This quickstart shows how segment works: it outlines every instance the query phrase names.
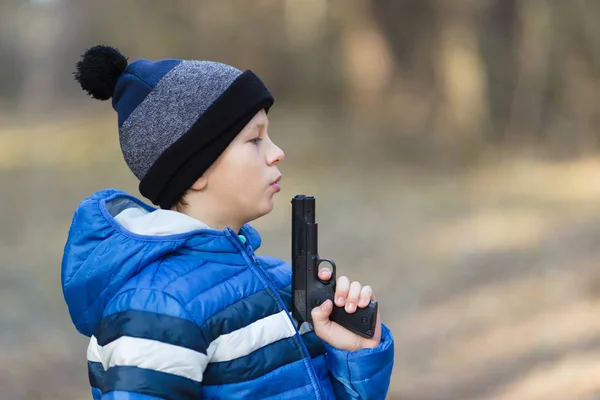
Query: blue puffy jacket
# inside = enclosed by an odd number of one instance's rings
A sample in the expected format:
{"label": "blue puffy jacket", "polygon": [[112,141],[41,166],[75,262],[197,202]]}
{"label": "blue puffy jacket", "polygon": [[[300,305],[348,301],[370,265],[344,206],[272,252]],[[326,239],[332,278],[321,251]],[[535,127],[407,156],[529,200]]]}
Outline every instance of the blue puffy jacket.
{"label": "blue puffy jacket", "polygon": [[68,236],[62,264],[62,283],[64,296],[73,322],[78,331],[91,338],[87,352],[90,383],[94,400],[208,399],[384,399],[388,390],[393,364],[393,339],[389,330],[383,325],[382,342],[377,348],[348,352],[332,348],[317,337],[307,324],[298,325],[289,312],[291,300],[291,267],[284,262],[270,257],[258,257],[253,253],[260,246],[260,236],[247,224],[237,233],[230,229],[214,230],[187,216],[167,210],[156,210],[122,191],[104,190],[85,199],[76,210]]}

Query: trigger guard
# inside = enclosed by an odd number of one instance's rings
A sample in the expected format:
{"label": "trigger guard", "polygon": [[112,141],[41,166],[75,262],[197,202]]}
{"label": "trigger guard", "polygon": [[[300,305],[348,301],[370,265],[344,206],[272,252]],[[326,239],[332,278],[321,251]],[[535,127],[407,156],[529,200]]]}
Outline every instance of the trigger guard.
{"label": "trigger guard", "polygon": [[[317,269],[316,273],[318,281],[325,285],[334,285],[335,287],[336,273],[336,265],[334,261],[326,258],[319,258],[317,261]],[[319,270],[318,266],[319,267],[322,262],[325,262],[331,265],[331,277],[329,280],[325,281],[320,279],[318,275]]]}

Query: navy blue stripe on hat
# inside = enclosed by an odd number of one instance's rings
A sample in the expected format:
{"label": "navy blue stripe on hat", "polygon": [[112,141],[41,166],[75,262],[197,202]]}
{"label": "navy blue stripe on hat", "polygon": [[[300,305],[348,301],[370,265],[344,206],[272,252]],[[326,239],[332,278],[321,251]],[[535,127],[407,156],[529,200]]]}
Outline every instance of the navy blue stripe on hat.
{"label": "navy blue stripe on hat", "polygon": [[298,338],[295,336],[285,339],[283,339],[259,349],[246,356],[229,361],[213,363],[209,363],[203,375],[203,384],[208,385],[215,385],[236,383],[245,381],[255,379],[280,367],[301,359],[303,356],[298,343]]}
{"label": "navy blue stripe on hat", "polygon": [[118,366],[107,369],[103,382],[102,393],[105,394],[112,391],[122,391],[147,395],[168,400],[180,400],[199,399],[202,395],[202,384],[183,377],[162,372],[135,367],[123,366]]}
{"label": "navy blue stripe on hat", "polygon": [[128,66],[117,82],[114,92],[112,102],[113,107],[118,113],[118,127],[121,128],[124,122],[128,119],[131,114],[143,101],[165,75],[182,62],[182,60],[176,59],[168,59],[152,62],[148,60],[140,59]]}
{"label": "navy blue stripe on hat", "polygon": [[214,338],[207,338],[204,331],[196,324],[187,320],[162,314],[144,311],[129,310],[110,315],[102,319],[101,323],[95,334],[99,345],[104,346],[123,336],[127,336],[154,340],[190,349],[206,354],[207,347]]}

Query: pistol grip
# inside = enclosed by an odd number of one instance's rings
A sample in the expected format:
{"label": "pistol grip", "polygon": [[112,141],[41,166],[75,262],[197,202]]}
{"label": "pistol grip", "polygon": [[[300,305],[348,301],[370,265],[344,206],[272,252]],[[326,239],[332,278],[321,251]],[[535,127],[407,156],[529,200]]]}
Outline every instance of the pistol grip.
{"label": "pistol grip", "polygon": [[351,314],[347,313],[344,307],[339,307],[334,304],[332,312],[330,316],[330,320],[336,322],[351,331],[365,338],[372,338],[374,334],[377,317],[378,303],[372,300],[366,308],[357,308],[355,312]]}

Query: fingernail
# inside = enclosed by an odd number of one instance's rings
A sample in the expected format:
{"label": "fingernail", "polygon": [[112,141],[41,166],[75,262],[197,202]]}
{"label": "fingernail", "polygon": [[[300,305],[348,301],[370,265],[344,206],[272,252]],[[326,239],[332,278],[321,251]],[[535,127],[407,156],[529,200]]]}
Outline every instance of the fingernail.
{"label": "fingernail", "polygon": [[338,306],[342,306],[344,305],[344,301],[343,297],[338,297],[336,303],[337,301]]}
{"label": "fingernail", "polygon": [[347,311],[349,312],[353,312],[355,309],[355,304],[353,303],[348,303],[347,306]]}

